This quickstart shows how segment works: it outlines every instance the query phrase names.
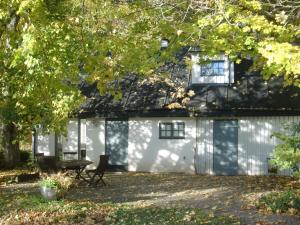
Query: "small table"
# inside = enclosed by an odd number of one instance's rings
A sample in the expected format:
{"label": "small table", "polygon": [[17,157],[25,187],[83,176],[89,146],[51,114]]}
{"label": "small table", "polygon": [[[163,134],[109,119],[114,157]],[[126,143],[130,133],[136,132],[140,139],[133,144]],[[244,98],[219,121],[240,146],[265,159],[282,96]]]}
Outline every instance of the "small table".
{"label": "small table", "polygon": [[92,161],[84,160],[67,160],[63,161],[60,161],[57,163],[58,167],[64,170],[74,170],[76,174],[75,180],[76,179],[80,179],[80,178],[86,181],[86,180],[81,174],[86,167],[86,166],[91,164],[93,163]]}

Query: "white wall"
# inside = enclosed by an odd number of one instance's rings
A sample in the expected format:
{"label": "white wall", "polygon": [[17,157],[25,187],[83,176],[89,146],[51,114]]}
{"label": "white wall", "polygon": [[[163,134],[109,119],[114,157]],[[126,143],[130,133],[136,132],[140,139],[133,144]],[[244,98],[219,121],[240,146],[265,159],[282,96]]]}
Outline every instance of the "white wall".
{"label": "white wall", "polygon": [[90,169],[95,168],[98,164],[100,155],[105,154],[105,119],[95,118],[93,119],[87,119],[86,122],[86,159],[94,162],[95,163],[87,167]]}
{"label": "white wall", "polygon": [[[180,172],[193,173],[195,172],[194,163],[194,150],[196,143],[196,118],[130,118],[129,123],[128,164],[129,171],[139,171],[162,172]],[[159,122],[185,122],[185,139],[159,139]]]}
{"label": "white wall", "polygon": [[[271,154],[276,144],[278,144],[278,140],[270,137],[273,132],[278,131],[283,131],[283,125],[290,122],[295,122],[300,120],[300,117],[242,117],[237,119],[239,124],[238,133],[238,154],[239,174],[252,175],[260,175],[267,174],[267,159]],[[201,119],[203,118],[197,120],[198,126],[197,133],[198,141],[197,150],[198,154],[197,157],[198,161],[197,172],[202,173],[213,174],[213,119]],[[281,171],[280,174],[284,175],[288,175],[290,171]]]}
{"label": "white wall", "polygon": [[44,153],[45,156],[55,156],[55,135],[51,133],[51,134],[46,135],[42,135],[41,133],[37,131],[37,153]]}
{"label": "white wall", "polygon": [[[70,119],[67,126],[67,135],[62,141],[62,148],[63,152],[78,152],[78,120],[76,119]],[[63,156],[67,159],[78,159],[77,153],[76,155],[65,155]]]}
{"label": "white wall", "polygon": [[[197,173],[213,174],[213,118],[200,118],[196,120],[195,118],[129,118],[128,167],[129,171],[170,172],[179,172],[194,173],[196,166]],[[267,157],[270,157],[274,147],[279,141],[274,138],[270,138],[271,134],[276,131],[283,131],[283,125],[289,122],[295,122],[300,121],[300,117],[243,117],[237,118],[239,123],[238,134],[238,154],[239,174],[252,175],[260,175],[267,174]],[[81,130],[82,135],[86,134],[85,141],[86,139],[86,159],[95,162],[88,168],[95,168],[98,163],[100,154],[105,154],[105,119],[95,118],[91,119],[87,119],[85,128]],[[185,139],[159,139],[159,122],[185,122]],[[68,125],[68,135],[66,140],[63,140],[63,151],[78,151],[78,129],[77,120],[71,120]],[[55,138],[53,134],[45,135],[38,134],[37,139],[37,152],[47,155],[55,155]],[[281,171],[280,174],[289,174],[289,171]]]}
{"label": "white wall", "polygon": [[[267,158],[271,156],[271,154],[275,146],[280,142],[275,137],[271,138],[271,135],[273,132],[284,131],[284,125],[291,122],[296,122],[300,120],[300,117],[252,117],[248,118],[241,118],[239,121],[239,143],[238,147],[239,157],[239,174],[256,175],[268,174],[267,167]],[[284,175],[288,175],[290,173],[287,171],[281,171],[280,174]]]}

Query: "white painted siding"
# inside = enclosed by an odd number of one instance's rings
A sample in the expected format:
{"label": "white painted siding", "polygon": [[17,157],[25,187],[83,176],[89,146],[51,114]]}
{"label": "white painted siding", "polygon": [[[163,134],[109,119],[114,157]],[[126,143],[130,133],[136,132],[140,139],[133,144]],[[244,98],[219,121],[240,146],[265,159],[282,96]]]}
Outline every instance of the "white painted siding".
{"label": "white painted siding", "polygon": [[55,154],[55,135],[53,134],[43,135],[39,132],[37,130],[37,153],[44,153],[45,156],[54,156]]}
{"label": "white painted siding", "polygon": [[[67,137],[63,138],[62,145],[63,152],[78,152],[78,120],[76,119],[72,120],[70,120],[67,126]],[[78,155],[76,154],[72,155],[64,155],[64,158],[67,159],[78,159]]]}
{"label": "white painted siding", "polygon": [[[196,168],[197,173],[213,174],[213,118],[129,118],[128,155],[128,167],[129,171],[170,172],[181,172],[194,173]],[[300,117],[289,117],[247,117],[233,118],[238,120],[239,125],[238,132],[238,154],[239,174],[252,175],[260,175],[267,174],[267,159],[271,154],[278,140],[270,137],[273,132],[278,131],[283,131],[283,125],[289,122],[295,122],[300,121]],[[94,168],[98,163],[100,154],[105,154],[105,119],[94,118],[86,120],[86,125],[81,127],[81,140],[86,143],[86,159],[95,162],[88,168]],[[159,122],[185,122],[185,139],[159,139]],[[71,120],[68,125],[68,133],[67,138],[63,140],[63,151],[78,151],[78,127],[77,120]],[[55,155],[55,139],[53,134],[47,135],[42,135],[38,133],[37,140],[37,152],[47,155]],[[280,174],[288,175],[290,171],[281,171]]]}
{"label": "white painted siding", "polygon": [[[278,144],[278,140],[270,137],[273,132],[278,131],[283,131],[283,125],[290,122],[295,122],[300,120],[300,117],[242,117],[238,119],[239,126],[238,133],[238,154],[239,174],[250,175],[262,175],[267,174],[267,159],[271,154],[276,144]],[[197,122],[198,127],[197,131],[198,139],[197,149],[198,155],[198,172],[201,173],[213,174],[213,119],[204,119],[200,118]],[[280,174],[284,175],[288,175],[290,171],[281,171]]]}
{"label": "white painted siding", "polygon": [[[129,171],[139,171],[162,172],[180,172],[193,173],[195,172],[194,159],[194,151],[196,143],[196,118],[133,118],[129,120],[129,136],[128,157]],[[159,139],[159,122],[185,122],[185,139]]]}
{"label": "white painted siding", "polygon": [[199,170],[198,168],[197,172],[199,173],[212,174],[213,172],[213,120],[209,119],[198,119],[197,122],[197,150],[199,162],[198,165]]}
{"label": "white painted siding", "polygon": [[105,119],[100,119],[96,118],[94,119],[87,119],[86,122],[86,159],[94,162],[95,163],[87,167],[90,169],[95,168],[98,164],[100,155],[105,154]]}
{"label": "white painted siding", "polygon": [[[299,121],[300,117],[290,117],[256,117],[240,118],[239,121],[239,146],[238,144],[239,172],[240,174],[255,175],[261,175],[268,174],[267,167],[268,169],[267,158],[270,157],[275,146],[279,143],[275,137],[271,138],[271,133],[279,131],[284,131],[283,126],[288,123]],[[290,171],[280,171],[280,174],[284,175],[288,175]]]}

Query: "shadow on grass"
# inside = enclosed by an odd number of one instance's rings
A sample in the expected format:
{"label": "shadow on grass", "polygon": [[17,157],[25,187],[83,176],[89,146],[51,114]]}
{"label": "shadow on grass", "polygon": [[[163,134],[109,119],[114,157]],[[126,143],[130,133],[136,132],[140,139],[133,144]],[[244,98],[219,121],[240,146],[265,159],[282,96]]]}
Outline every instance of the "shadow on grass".
{"label": "shadow on grass", "polygon": [[228,217],[222,216],[217,217],[212,214],[205,214],[202,210],[198,209],[180,208],[172,208],[150,207],[140,208],[126,207],[122,207],[109,216],[106,220],[108,224],[122,225],[141,224],[170,224],[174,225],[178,224],[199,224],[216,225],[221,224],[225,225],[240,224],[236,219]]}
{"label": "shadow on grass", "polygon": [[25,224],[28,222],[42,224],[71,224],[75,223],[86,224],[155,224],[216,224],[239,224],[236,219],[228,217],[217,217],[211,214],[209,216],[199,209],[179,208],[145,207],[137,207],[124,204],[108,204],[80,201],[70,201],[66,200],[48,201],[44,199],[38,194],[19,194],[17,195],[5,195],[0,202],[0,224],[9,224],[13,221],[13,224]]}

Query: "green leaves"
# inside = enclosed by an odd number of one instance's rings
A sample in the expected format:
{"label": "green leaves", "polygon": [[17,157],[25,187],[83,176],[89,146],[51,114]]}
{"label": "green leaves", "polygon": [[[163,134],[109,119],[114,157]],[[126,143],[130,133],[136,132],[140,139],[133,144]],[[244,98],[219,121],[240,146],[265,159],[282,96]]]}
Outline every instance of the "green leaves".
{"label": "green leaves", "polygon": [[260,208],[265,208],[269,211],[271,211],[274,213],[288,213],[294,215],[300,214],[300,198],[299,193],[295,192],[297,191],[288,190],[287,191],[270,193],[264,196],[259,199],[259,204],[258,204]]}
{"label": "green leaves", "polygon": [[[252,58],[254,65],[252,69],[256,70],[260,70],[267,80],[271,76],[284,76],[285,84],[300,86],[299,79],[300,53],[297,41],[299,34],[299,23],[295,21],[297,16],[290,10],[296,7],[293,3],[286,3],[285,8],[278,9],[276,4],[256,0],[250,1],[213,1],[198,3],[191,3],[187,5],[178,0],[173,5],[177,12],[173,12],[171,17],[164,21],[165,30],[169,31],[173,27],[178,27],[185,32],[178,42],[182,45],[187,46],[199,46],[204,55],[212,56],[224,51],[232,59],[239,61],[244,58]],[[171,11],[167,3],[165,7],[162,3],[161,10]]]}
{"label": "green leaves", "polygon": [[283,169],[296,169],[296,170],[292,172],[300,171],[299,170],[298,166],[300,162],[300,145],[299,124],[293,124],[286,127],[286,133],[277,132],[272,134],[274,136],[282,142],[276,146],[274,150],[272,162],[276,165]]}
{"label": "green leaves", "polygon": [[[73,0],[46,1],[38,0],[13,1],[1,0],[0,7],[0,115],[4,122],[13,122],[24,132],[31,130],[35,124],[40,123],[47,130],[61,130],[70,115],[74,113],[83,100],[77,88],[82,73],[87,74],[86,81],[96,82],[101,94],[109,92],[119,97],[117,85],[109,85],[113,81],[120,79],[126,74],[131,73],[149,76],[158,73],[156,69],[166,61],[176,61],[174,55],[182,46],[199,46],[204,55],[213,56],[223,52],[238,63],[243,59],[251,57],[254,61],[253,69],[260,70],[265,77],[284,75],[286,84],[300,86],[299,76],[300,72],[300,53],[297,41],[299,34],[299,24],[288,9],[281,11],[258,0],[228,1],[195,1],[190,2],[181,0],[147,1],[131,1],[89,0],[85,1]],[[160,48],[160,38],[167,38],[170,42],[169,47],[162,52]],[[84,65],[79,72],[79,64]],[[112,57],[107,57],[109,51]]]}

